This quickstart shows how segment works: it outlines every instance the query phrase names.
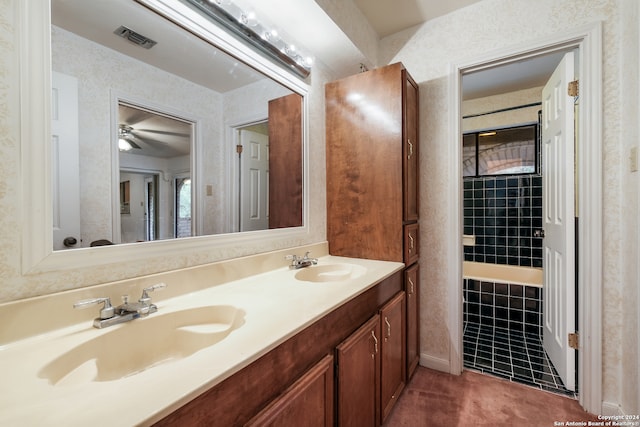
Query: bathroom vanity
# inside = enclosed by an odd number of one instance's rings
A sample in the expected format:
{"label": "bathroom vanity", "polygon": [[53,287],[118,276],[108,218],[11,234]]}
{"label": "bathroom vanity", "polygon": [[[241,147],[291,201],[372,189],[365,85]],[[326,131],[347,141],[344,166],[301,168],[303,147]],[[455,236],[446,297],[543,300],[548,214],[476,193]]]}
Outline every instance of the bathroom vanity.
{"label": "bathroom vanity", "polygon": [[[292,250],[268,253],[0,305],[0,312],[6,327],[0,335],[0,376],[0,425],[113,425],[116,418],[119,425],[262,425],[295,423],[296,417],[316,421],[321,425],[334,425],[335,400],[362,364],[349,366],[357,352],[368,361],[373,388],[359,391],[376,400],[369,403],[376,426],[380,418],[379,383],[374,380],[387,371],[402,370],[405,360],[386,356],[404,353],[402,310],[403,304],[402,263],[328,256],[326,243]],[[82,299],[109,296],[114,301],[122,294],[137,296],[142,289],[160,281],[168,286],[152,294],[159,311],[146,317],[102,329],[92,327],[99,307],[74,311],[73,304]],[[289,268],[284,255],[308,251],[318,256],[318,264],[298,270]],[[49,325],[43,321],[42,312],[57,314]],[[374,324],[374,335],[359,329]],[[361,399],[349,405],[361,405]]]}

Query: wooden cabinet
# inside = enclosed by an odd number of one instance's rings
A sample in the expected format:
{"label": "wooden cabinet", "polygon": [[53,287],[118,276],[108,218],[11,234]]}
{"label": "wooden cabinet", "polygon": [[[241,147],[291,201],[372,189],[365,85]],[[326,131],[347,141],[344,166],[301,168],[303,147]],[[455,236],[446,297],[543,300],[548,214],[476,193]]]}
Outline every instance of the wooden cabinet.
{"label": "wooden cabinet", "polygon": [[[419,146],[418,142],[419,96],[418,87],[402,64],[397,63],[326,84],[327,203],[327,236],[329,243],[329,251],[333,255],[404,262],[408,269],[417,264],[420,256],[419,233]],[[419,358],[418,292],[419,280],[416,267],[410,275],[412,283],[405,283],[407,303],[405,319],[409,336],[406,340],[406,365],[407,380],[413,372]]]}
{"label": "wooden cabinet", "polygon": [[[403,291],[402,276],[398,271],[340,306],[228,378],[211,388],[157,422],[155,426],[179,426],[183,427],[200,426],[215,427],[242,426],[249,422],[279,425],[316,426],[319,419],[323,423],[331,418],[331,422],[338,419],[329,415],[321,416],[323,402],[327,414],[334,411],[333,399],[329,398],[327,389],[331,368],[319,362],[340,347],[346,350],[348,339],[374,316],[377,317],[375,334],[380,352],[380,309]],[[357,379],[362,377],[359,364],[354,364],[352,368],[338,369],[339,375],[350,375]],[[376,343],[372,335],[365,349],[374,352],[374,366],[379,366],[380,358],[375,356]],[[344,352],[342,362],[346,364],[349,356],[355,358],[355,345],[353,350]],[[373,382],[379,385],[380,368],[373,368]],[[379,393],[374,390],[373,406],[378,408],[380,400]],[[358,394],[357,386],[344,396]],[[354,424],[344,423],[337,424],[342,426],[363,425],[358,422]],[[372,360],[371,354],[367,354],[367,363]],[[349,402],[346,407],[351,407],[358,404]],[[374,416],[379,418],[379,412],[376,408]],[[339,386],[334,389],[334,393],[340,390]],[[362,416],[358,414],[356,419],[360,420]]]}
{"label": "wooden cabinet", "polygon": [[380,312],[381,336],[381,389],[380,393],[381,405],[381,422],[384,423],[405,385],[405,353],[405,293],[401,292],[384,306]]}
{"label": "wooden cabinet", "polygon": [[[269,117],[269,175],[268,179],[269,219],[269,229],[277,228],[302,226],[302,216],[303,194],[302,188],[303,174],[302,166],[303,162],[302,154],[303,146],[302,119],[303,101],[301,96],[296,93],[271,100],[268,105]],[[299,166],[292,168],[292,163]],[[248,150],[247,155],[253,155]]]}
{"label": "wooden cabinet", "polygon": [[404,81],[403,103],[404,111],[403,161],[404,179],[403,184],[404,204],[404,221],[418,221],[419,217],[419,204],[418,153],[418,87],[407,72]]}
{"label": "wooden cabinet", "polygon": [[410,265],[417,262],[419,258],[419,227],[418,223],[413,223],[405,225],[404,230],[404,260],[405,264]]}
{"label": "wooden cabinet", "polygon": [[378,408],[380,373],[380,359],[378,355],[380,350],[380,316],[376,315],[372,318],[341,344],[336,349],[338,371],[337,404],[337,418],[339,426],[359,426],[368,427],[380,425]]}
{"label": "wooden cabinet", "polygon": [[263,410],[246,424],[247,427],[286,426],[329,427],[334,426],[334,356],[328,355],[307,372],[279,397],[273,401]]}
{"label": "wooden cabinet", "polygon": [[381,425],[389,414],[405,385],[405,292],[400,292],[380,309],[380,313],[373,317],[341,344],[336,348],[337,368],[337,420],[339,426],[356,426],[371,427]]}
{"label": "wooden cabinet", "polygon": [[406,309],[407,313],[406,330],[406,339],[407,381],[409,381],[419,362],[420,355],[419,350],[419,296],[418,292],[419,274],[419,265],[415,264],[406,269],[404,273],[405,277]]}
{"label": "wooden cabinet", "polygon": [[[410,242],[405,243],[404,225],[418,222],[418,87],[401,63],[397,63],[326,84],[327,204],[327,231],[330,253],[334,255],[405,262],[405,248]],[[417,246],[417,233],[414,242]]]}

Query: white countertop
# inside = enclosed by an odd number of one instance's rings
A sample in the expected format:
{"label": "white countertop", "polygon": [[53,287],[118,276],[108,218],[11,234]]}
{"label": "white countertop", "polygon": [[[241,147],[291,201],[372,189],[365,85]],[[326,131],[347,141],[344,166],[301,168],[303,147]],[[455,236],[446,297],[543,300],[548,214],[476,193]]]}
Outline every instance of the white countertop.
{"label": "white countertop", "polygon": [[[50,384],[48,379],[39,377],[38,372],[51,361],[80,344],[117,328],[127,328],[127,323],[99,330],[92,327],[91,322],[85,322],[0,346],[0,425],[39,426],[110,426],[148,425],[161,419],[211,387],[237,372],[331,311],[403,268],[402,263],[324,256],[319,259],[319,266],[338,263],[347,263],[366,267],[366,272],[362,276],[349,280],[318,283],[297,280],[293,277],[299,270],[291,270],[285,267],[157,302],[158,311],[148,317],[199,306],[228,304],[244,310],[244,323],[221,341],[185,358],[166,362],[125,378],[111,381],[94,381],[83,384]],[[131,322],[143,322],[148,319],[138,319]],[[42,316],[43,323],[50,313]]]}

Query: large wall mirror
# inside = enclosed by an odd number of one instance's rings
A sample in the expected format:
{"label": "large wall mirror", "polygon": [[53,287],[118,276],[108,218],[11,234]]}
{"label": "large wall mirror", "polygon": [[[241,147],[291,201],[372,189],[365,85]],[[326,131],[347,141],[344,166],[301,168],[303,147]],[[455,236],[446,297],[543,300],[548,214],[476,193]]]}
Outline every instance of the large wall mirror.
{"label": "large wall mirror", "polygon": [[24,217],[22,262],[24,272],[40,272],[139,260],[176,251],[184,253],[215,248],[220,253],[246,243],[267,247],[273,242],[300,242],[308,237],[307,135],[308,84],[218,27],[185,2],[172,0],[50,0],[51,10],[44,6],[47,0],[25,0],[17,5],[20,31],[22,177]]}
{"label": "large wall mirror", "polygon": [[52,159],[54,250],[66,250],[76,248],[303,226],[303,95],[242,62],[141,4],[131,0],[51,0],[51,59],[53,96],[52,129],[54,143]]}

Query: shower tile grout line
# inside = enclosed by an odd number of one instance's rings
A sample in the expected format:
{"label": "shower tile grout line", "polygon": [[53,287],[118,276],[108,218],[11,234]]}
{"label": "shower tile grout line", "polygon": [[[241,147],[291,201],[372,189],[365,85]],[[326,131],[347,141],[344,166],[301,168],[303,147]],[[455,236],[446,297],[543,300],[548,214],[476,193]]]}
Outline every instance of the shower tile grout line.
{"label": "shower tile grout line", "polygon": [[[464,352],[464,367],[503,378],[513,382],[518,382],[539,389],[574,398],[578,397],[576,393],[566,390],[545,351],[544,350],[539,336],[499,327],[469,322],[465,322],[463,330]],[[502,366],[495,364],[499,352],[502,359],[506,358],[505,354],[509,355],[509,372],[504,369],[506,363],[500,362]],[[481,345],[485,350],[488,346],[491,350],[485,354],[479,354]],[[488,360],[481,356],[486,355],[492,359]],[[515,366],[518,366],[520,372],[516,372]],[[514,360],[519,361],[515,365]]]}

